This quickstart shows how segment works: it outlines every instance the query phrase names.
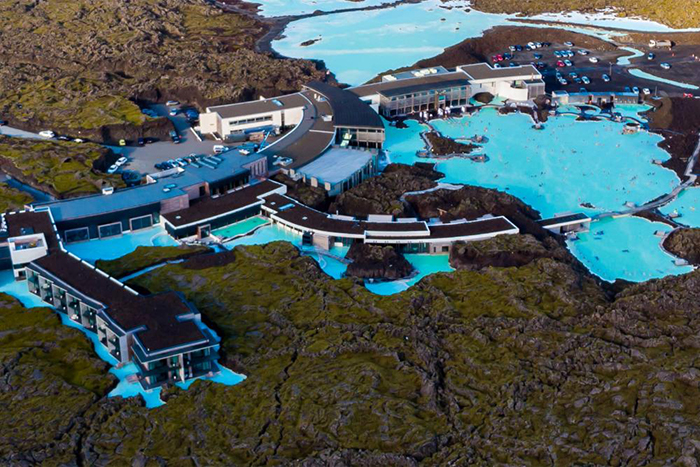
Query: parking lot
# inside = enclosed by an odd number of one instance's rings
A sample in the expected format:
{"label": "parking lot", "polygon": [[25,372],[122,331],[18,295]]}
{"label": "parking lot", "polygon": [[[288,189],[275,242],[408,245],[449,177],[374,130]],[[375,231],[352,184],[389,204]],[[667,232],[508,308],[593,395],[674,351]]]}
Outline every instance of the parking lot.
{"label": "parking lot", "polygon": [[178,145],[169,140],[156,142],[139,146],[127,146],[123,147],[109,146],[114,152],[126,157],[129,161],[120,169],[134,171],[144,174],[156,172],[155,164],[173,159],[187,156],[191,154],[213,154],[213,146],[222,143],[212,140],[199,141],[191,129],[190,123],[185,116],[181,113],[173,117],[168,114],[170,108],[164,105],[156,105],[148,107],[158,115],[170,118],[178,132],[181,141]]}
{"label": "parking lot", "polygon": [[[507,67],[513,62],[520,65],[533,63],[538,64],[546,85],[547,92],[558,91],[579,92],[583,90],[590,92],[629,91],[637,87],[641,92],[645,87],[652,93],[677,95],[686,92],[682,88],[661,82],[633,76],[629,73],[629,69],[638,68],[661,77],[674,75],[673,71],[687,60],[683,58],[683,54],[672,54],[666,49],[651,49],[643,44],[631,44],[634,48],[639,50],[644,54],[631,60],[624,60],[618,65],[618,60],[624,56],[630,56],[632,52],[621,48],[598,49],[581,47],[575,43],[569,44],[553,42],[547,46],[528,50],[525,44],[521,44],[522,51],[513,51],[509,49],[493,52],[491,63],[497,63],[502,67]],[[572,51],[574,56],[566,57],[555,56],[558,52]],[[666,61],[675,69],[665,70],[660,65]],[[654,52],[653,60],[648,59],[648,52]],[[512,58],[505,60],[506,54],[511,54]],[[604,81],[604,75],[608,75],[609,81]],[[493,61],[500,55],[503,59]],[[586,55],[581,54],[582,50]]]}

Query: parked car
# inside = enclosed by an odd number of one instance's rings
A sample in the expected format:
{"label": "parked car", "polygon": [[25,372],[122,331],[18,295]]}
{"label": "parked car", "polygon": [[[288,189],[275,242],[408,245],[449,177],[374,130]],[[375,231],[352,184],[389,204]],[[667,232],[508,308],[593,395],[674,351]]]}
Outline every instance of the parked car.
{"label": "parked car", "polygon": [[500,62],[504,60],[504,58],[502,54],[498,54],[496,57],[497,61]]}
{"label": "parked car", "polygon": [[137,143],[138,146],[143,146],[145,143],[144,138],[138,138]]}
{"label": "parked car", "polygon": [[7,124],[8,123],[4,120],[0,120],[0,126],[3,126]]}
{"label": "parked car", "polygon": [[569,77],[574,79],[578,77],[578,74],[575,72],[570,72],[569,75]]}
{"label": "parked car", "polygon": [[642,92],[643,92],[644,95],[650,95],[651,93],[650,89],[648,88],[643,88]]}
{"label": "parked car", "polygon": [[665,63],[661,63],[660,66],[662,69],[667,70],[671,69],[671,65],[669,63],[663,62]]}
{"label": "parked car", "polygon": [[564,78],[563,78],[559,80],[560,84],[563,86],[564,86],[568,85],[568,81]]}
{"label": "parked car", "polygon": [[655,58],[655,54],[650,52],[649,54],[648,52],[647,59],[649,60],[653,60]]}
{"label": "parked car", "polygon": [[251,151],[246,149],[239,149],[239,153],[246,156],[251,154]]}
{"label": "parked car", "polygon": [[603,74],[602,77],[603,81],[606,82],[610,82],[611,79],[609,75],[605,74]]}
{"label": "parked car", "polygon": [[125,157],[120,157],[115,163],[115,165],[119,166],[123,165],[128,162],[128,159]]}
{"label": "parked car", "polygon": [[44,138],[53,138],[56,136],[54,132],[50,130],[44,130],[39,132],[39,136],[40,136]]}
{"label": "parked car", "polygon": [[590,57],[589,60],[591,63],[598,63],[599,61],[600,60],[596,57]]}
{"label": "parked car", "polygon": [[171,110],[170,108],[169,115],[172,117],[177,116],[179,112],[177,108],[172,108]]}
{"label": "parked car", "polygon": [[590,84],[591,81],[590,80],[587,76],[582,76],[581,79],[583,83],[587,85]]}
{"label": "parked car", "polygon": [[108,174],[112,174],[116,172],[119,168],[120,167],[115,164],[114,164],[110,166],[107,171]]}
{"label": "parked car", "polygon": [[515,45],[516,51],[522,51],[523,49],[524,48],[520,45],[516,45],[516,47]]}
{"label": "parked car", "polygon": [[216,154],[220,154],[227,151],[228,148],[226,146],[222,145],[215,145],[214,147],[213,145],[213,150]]}
{"label": "parked car", "polygon": [[57,138],[58,140],[63,141],[69,141],[72,139],[67,136],[63,135],[59,135]]}
{"label": "parked car", "polygon": [[119,146],[126,146],[126,144],[127,144],[125,139],[120,139],[119,142]]}
{"label": "parked car", "polygon": [[72,140],[73,142],[78,143],[84,143],[85,141],[85,140],[80,138],[76,138]]}
{"label": "parked car", "polygon": [[580,77],[576,77],[575,79],[574,77],[574,81],[576,84],[580,84],[582,83],[582,79]]}
{"label": "parked car", "polygon": [[556,64],[557,67],[564,67],[565,65],[564,61],[558,60]]}
{"label": "parked car", "polygon": [[180,138],[178,134],[175,130],[171,130],[169,133],[170,136],[173,142],[173,143],[177,144],[180,142]]}
{"label": "parked car", "polygon": [[632,92],[631,88],[628,86],[626,86],[624,90],[624,92]]}
{"label": "parked car", "polygon": [[683,93],[683,97],[686,98],[692,98],[695,96],[691,93]]}
{"label": "parked car", "polygon": [[586,88],[582,87],[579,90],[580,93],[584,94],[588,92]]}
{"label": "parked car", "polygon": [[589,55],[590,52],[584,49],[582,49],[578,51],[579,54],[583,56]]}
{"label": "parked car", "polygon": [[516,62],[510,62],[509,65],[509,67],[516,67],[520,65]]}
{"label": "parked car", "polygon": [[534,59],[539,60],[541,60],[543,57],[544,56],[540,53],[535,53],[534,55]]}
{"label": "parked car", "polygon": [[189,119],[197,119],[199,118],[199,114],[196,110],[192,109],[187,109],[185,112],[186,117]]}
{"label": "parked car", "polygon": [[166,102],[166,106],[175,106],[179,105],[179,102],[175,100],[169,100]]}
{"label": "parked car", "polygon": [[573,66],[573,64],[570,60],[566,59],[568,60],[564,60],[564,64],[568,67]]}
{"label": "parked car", "polygon": [[573,47],[574,45],[574,43],[569,41],[566,41],[565,43],[564,41],[564,45],[568,47]]}
{"label": "parked car", "polygon": [[636,94],[639,94],[640,90],[637,86],[635,86],[632,88],[632,92]]}
{"label": "parked car", "polygon": [[177,158],[179,159],[176,159],[176,163],[181,167],[184,167],[189,164],[188,163],[185,159],[181,158]]}
{"label": "parked car", "polygon": [[493,68],[498,69],[502,68],[503,67],[499,64],[501,63],[495,63],[493,66]]}

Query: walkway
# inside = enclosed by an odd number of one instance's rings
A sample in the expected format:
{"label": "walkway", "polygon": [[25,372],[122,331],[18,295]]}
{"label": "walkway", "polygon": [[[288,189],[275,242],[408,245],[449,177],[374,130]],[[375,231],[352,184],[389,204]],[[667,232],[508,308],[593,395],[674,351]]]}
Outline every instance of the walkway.
{"label": "walkway", "polygon": [[697,179],[697,175],[693,174],[693,170],[700,156],[700,139],[695,149],[687,164],[684,174],[687,178],[687,180],[678,185],[672,192],[643,205],[625,210],[612,212],[603,213],[593,216],[593,220],[599,220],[604,218],[631,215],[644,211],[656,209],[666,205],[675,200],[682,191],[694,185]]}

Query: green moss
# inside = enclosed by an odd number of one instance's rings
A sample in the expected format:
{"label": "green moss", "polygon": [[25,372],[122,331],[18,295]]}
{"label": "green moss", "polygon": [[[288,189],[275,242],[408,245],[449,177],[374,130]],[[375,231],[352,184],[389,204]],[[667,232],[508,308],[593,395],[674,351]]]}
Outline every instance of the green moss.
{"label": "green moss", "polygon": [[113,260],[99,260],[95,263],[97,267],[113,277],[123,277],[146,268],[169,261],[184,259],[199,254],[212,251],[207,247],[203,246],[198,246],[178,245],[180,246],[156,247],[139,246],[134,252]]}
{"label": "green moss", "polygon": [[22,174],[22,179],[36,188],[59,197],[66,197],[100,192],[103,185],[118,187],[125,186],[120,176],[101,173],[93,168],[95,163],[109,154],[108,150],[96,144],[53,141],[38,141],[0,136],[0,158],[6,161]]}

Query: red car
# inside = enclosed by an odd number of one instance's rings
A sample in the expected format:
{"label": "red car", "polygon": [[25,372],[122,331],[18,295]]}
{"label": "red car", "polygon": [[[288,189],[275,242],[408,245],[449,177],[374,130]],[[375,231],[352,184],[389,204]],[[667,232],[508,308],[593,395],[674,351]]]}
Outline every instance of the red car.
{"label": "red car", "polygon": [[500,62],[504,60],[504,59],[503,55],[500,54],[496,56],[498,62]]}
{"label": "red car", "polygon": [[564,67],[565,65],[565,63],[563,61],[559,60],[556,65],[558,67]]}
{"label": "red car", "polygon": [[493,56],[491,59],[494,63],[498,61],[498,57],[497,56]]}
{"label": "red car", "polygon": [[693,94],[689,93],[684,93],[683,96],[685,98],[693,98],[694,96]]}

